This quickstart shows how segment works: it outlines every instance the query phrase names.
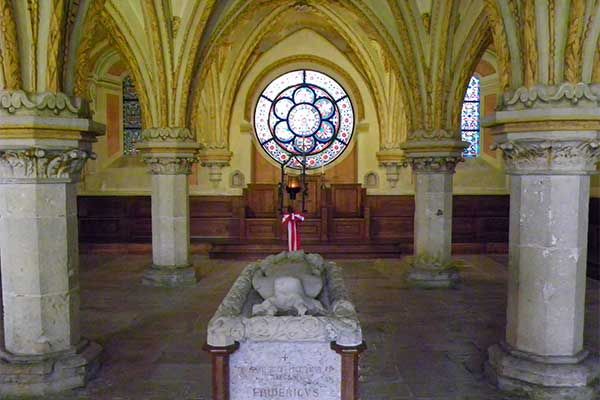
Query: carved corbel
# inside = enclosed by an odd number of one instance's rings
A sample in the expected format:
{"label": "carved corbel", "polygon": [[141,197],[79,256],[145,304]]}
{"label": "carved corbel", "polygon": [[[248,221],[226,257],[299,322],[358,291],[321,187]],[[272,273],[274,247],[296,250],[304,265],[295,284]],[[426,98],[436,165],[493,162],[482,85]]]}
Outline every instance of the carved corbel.
{"label": "carved corbel", "polygon": [[225,149],[204,149],[199,152],[198,157],[201,166],[209,169],[208,176],[209,174],[209,180],[214,186],[218,186],[222,180],[223,174],[222,169],[230,165],[230,161],[232,156],[231,152]]}
{"label": "carved corbel", "polygon": [[405,158],[401,150],[385,150],[377,153],[377,157],[380,166],[384,167],[386,171],[386,179],[391,188],[395,188],[400,178],[400,169],[405,166],[406,162]]}

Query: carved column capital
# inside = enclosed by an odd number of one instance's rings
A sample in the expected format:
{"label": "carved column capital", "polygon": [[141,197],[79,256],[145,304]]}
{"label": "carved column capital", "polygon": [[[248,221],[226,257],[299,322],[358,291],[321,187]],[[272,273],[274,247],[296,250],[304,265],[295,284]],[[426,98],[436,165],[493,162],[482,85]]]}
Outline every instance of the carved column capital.
{"label": "carved column capital", "polygon": [[442,156],[434,156],[412,157],[408,157],[405,166],[410,165],[415,173],[446,173],[453,174],[458,163],[465,160],[462,156],[455,155],[453,156],[446,155]]}
{"label": "carved column capital", "polygon": [[151,174],[170,175],[190,175],[192,165],[199,161],[196,154],[200,146],[196,141],[194,135],[188,128],[182,127],[153,127],[142,130],[142,141],[136,144],[136,148],[141,153],[143,161],[148,165]]}
{"label": "carved column capital", "polygon": [[194,163],[198,161],[196,157],[191,155],[163,155],[157,156],[150,154],[146,154],[142,158],[145,163],[149,165],[149,170],[151,174],[168,175],[189,175],[191,172],[191,168]]}
{"label": "carved column capital", "polygon": [[77,182],[80,178],[83,167],[88,159],[95,159],[95,153],[77,148],[59,149],[25,148],[19,149],[4,149],[0,150],[0,183],[64,183]]}
{"label": "carved column capital", "polygon": [[536,139],[508,140],[500,141],[491,148],[502,150],[508,174],[518,175],[537,174],[587,175],[596,173],[596,163],[600,162],[600,136],[596,139],[571,139],[567,138],[553,139],[542,138]]}

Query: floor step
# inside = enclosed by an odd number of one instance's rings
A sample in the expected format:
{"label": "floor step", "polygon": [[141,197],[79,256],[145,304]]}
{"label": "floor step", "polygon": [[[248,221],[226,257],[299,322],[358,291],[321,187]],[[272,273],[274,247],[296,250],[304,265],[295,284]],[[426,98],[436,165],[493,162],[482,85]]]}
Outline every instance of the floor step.
{"label": "floor step", "polygon": [[[318,253],[326,257],[345,258],[394,258],[408,254],[412,249],[396,243],[373,243],[369,242],[353,243],[330,243],[307,243],[302,245],[303,249],[309,253]],[[245,259],[254,259],[278,253],[287,249],[285,241],[279,242],[248,242],[226,243],[213,243],[209,252],[210,258]]]}

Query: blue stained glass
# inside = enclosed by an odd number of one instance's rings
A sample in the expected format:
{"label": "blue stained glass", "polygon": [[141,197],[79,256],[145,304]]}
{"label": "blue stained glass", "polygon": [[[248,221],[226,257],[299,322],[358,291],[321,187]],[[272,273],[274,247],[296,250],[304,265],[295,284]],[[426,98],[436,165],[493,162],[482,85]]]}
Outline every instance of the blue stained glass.
{"label": "blue stained glass", "polygon": [[123,104],[123,155],[132,155],[136,153],[135,146],[135,142],[141,139],[142,121],[141,108],[133,80],[130,76],[126,76],[123,80],[122,86],[123,94],[122,100]]}
{"label": "blue stained glass", "polygon": [[469,146],[463,151],[463,156],[466,158],[473,158],[478,156],[480,151],[480,79],[475,76],[473,76],[470,81],[463,102],[461,116],[461,126],[462,140],[468,142]]}
{"label": "blue stained glass", "polygon": [[254,124],[256,137],[267,154],[280,164],[286,164],[291,168],[300,169],[303,165],[308,169],[314,169],[327,165],[339,157],[348,146],[353,135],[355,122],[352,104],[344,89],[334,80],[328,76],[316,71],[300,70],[287,73],[277,78],[266,87],[258,100],[254,115]]}

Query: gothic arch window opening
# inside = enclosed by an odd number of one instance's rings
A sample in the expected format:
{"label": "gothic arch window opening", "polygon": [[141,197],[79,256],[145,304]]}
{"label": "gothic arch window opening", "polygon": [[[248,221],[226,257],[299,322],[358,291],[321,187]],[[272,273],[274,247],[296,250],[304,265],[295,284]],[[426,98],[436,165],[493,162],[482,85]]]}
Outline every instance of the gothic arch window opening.
{"label": "gothic arch window opening", "polygon": [[461,134],[462,140],[468,142],[469,146],[463,151],[463,156],[466,158],[474,158],[478,156],[480,152],[481,129],[480,122],[480,109],[481,89],[480,78],[474,75],[470,79],[463,102],[461,114]]}
{"label": "gothic arch window opening", "polygon": [[123,155],[136,155],[135,142],[141,140],[142,124],[141,107],[138,96],[136,91],[134,82],[130,75],[126,75],[123,79],[122,85],[123,123]]}
{"label": "gothic arch window opening", "polygon": [[339,158],[349,145],[354,134],[355,118],[353,105],[347,93],[338,82],[324,73],[305,69],[288,72],[278,77],[268,84],[259,97],[254,114],[254,125],[256,138],[263,149],[271,158],[281,165],[298,170],[306,169],[311,170],[322,168]]}

